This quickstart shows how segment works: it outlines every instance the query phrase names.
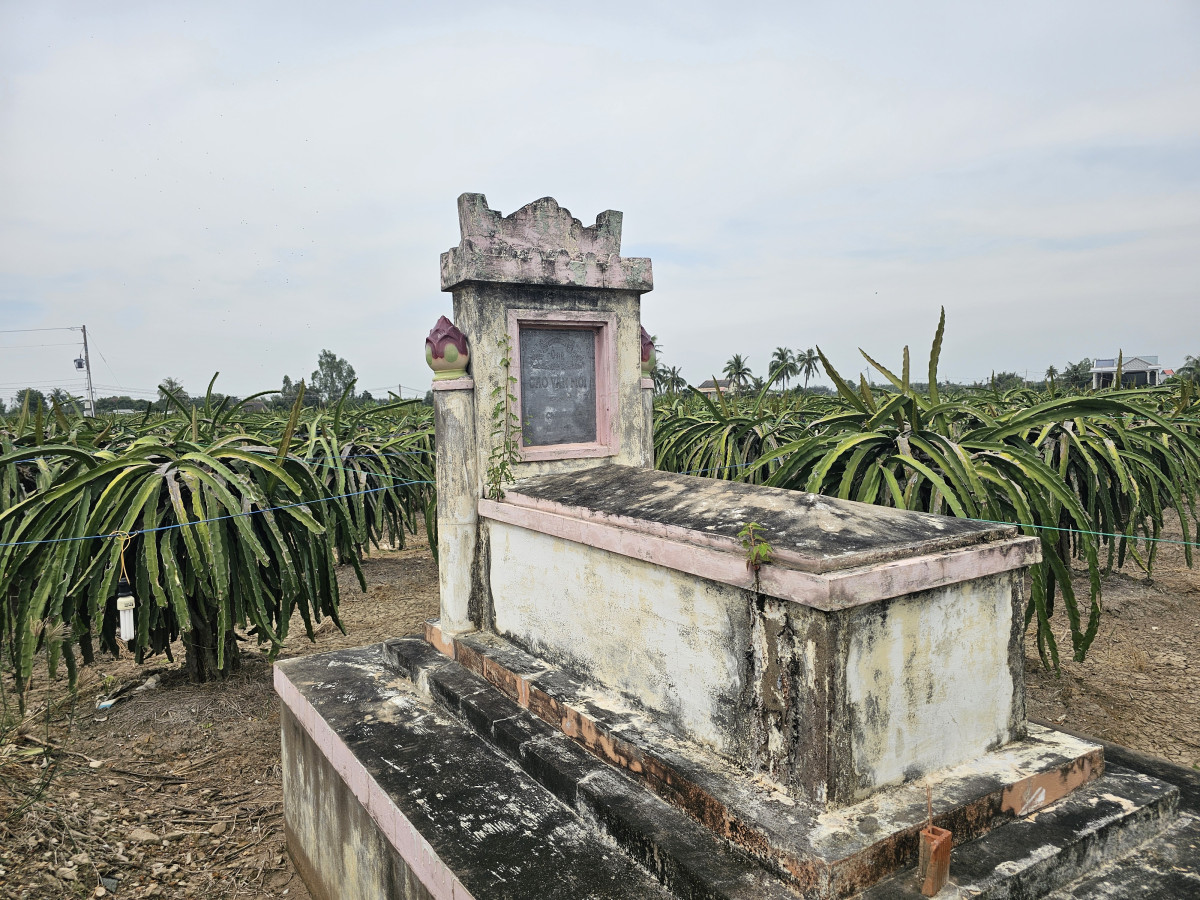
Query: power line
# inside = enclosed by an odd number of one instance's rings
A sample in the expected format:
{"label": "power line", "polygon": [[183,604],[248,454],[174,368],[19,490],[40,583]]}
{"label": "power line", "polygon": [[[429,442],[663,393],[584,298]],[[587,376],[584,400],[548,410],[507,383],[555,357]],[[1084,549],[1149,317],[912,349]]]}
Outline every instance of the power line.
{"label": "power line", "polygon": [[[124,391],[127,390],[119,385],[119,378],[111,366],[108,362],[101,349],[97,346],[96,348],[106,367],[113,376],[115,382],[118,382],[118,389]],[[153,392],[157,395],[157,391]]]}
{"label": "power line", "polygon": [[8,382],[0,382],[0,387],[19,387],[17,388],[33,387],[77,386],[83,383],[79,380],[66,380],[62,380],[31,382],[24,381]]}
{"label": "power line", "polygon": [[66,342],[64,343],[55,343],[32,345],[22,345],[0,346],[0,350],[12,350],[31,349],[49,347],[59,347],[68,346],[79,347],[79,342]]}
{"label": "power line", "polygon": [[0,333],[27,333],[53,331],[69,330],[73,331],[80,330],[81,326],[62,326],[60,327],[39,328],[27,329],[0,329]]}

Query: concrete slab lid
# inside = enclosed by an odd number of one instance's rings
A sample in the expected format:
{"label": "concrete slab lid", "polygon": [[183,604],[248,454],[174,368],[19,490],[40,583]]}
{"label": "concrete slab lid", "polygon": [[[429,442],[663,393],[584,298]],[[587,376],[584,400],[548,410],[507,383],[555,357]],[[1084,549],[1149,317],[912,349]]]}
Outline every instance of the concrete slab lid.
{"label": "concrete slab lid", "polygon": [[888,508],[807,493],[612,464],[570,473],[539,476],[518,481],[507,491],[503,502],[569,517],[595,521],[702,547],[742,552],[738,531],[748,522],[760,523],[762,536],[773,548],[773,563],[804,572],[819,574],[1020,537],[1016,527]]}

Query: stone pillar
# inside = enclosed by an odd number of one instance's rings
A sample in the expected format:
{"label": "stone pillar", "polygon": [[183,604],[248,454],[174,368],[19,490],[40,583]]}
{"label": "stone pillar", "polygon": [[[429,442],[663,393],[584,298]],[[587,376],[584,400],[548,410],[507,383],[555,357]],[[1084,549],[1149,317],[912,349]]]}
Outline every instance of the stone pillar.
{"label": "stone pillar", "polygon": [[654,348],[652,336],[642,326],[641,331],[641,396],[642,416],[644,420],[643,443],[643,459],[640,465],[649,468],[655,468],[655,459],[653,435],[654,387],[653,373],[656,363],[656,352]]}
{"label": "stone pillar", "polygon": [[440,626],[444,633],[455,634],[473,630],[474,625],[470,617],[471,569],[476,550],[478,523],[477,505],[481,491],[477,465],[474,382],[466,373],[469,356],[465,335],[443,316],[426,340],[426,359],[435,372],[433,386],[435,420],[439,581],[440,593]]}
{"label": "stone pillar", "polygon": [[642,416],[645,422],[643,442],[643,458],[639,465],[646,468],[655,468],[655,462],[653,432],[654,398],[655,397],[653,379],[648,377],[642,377],[641,384]]}

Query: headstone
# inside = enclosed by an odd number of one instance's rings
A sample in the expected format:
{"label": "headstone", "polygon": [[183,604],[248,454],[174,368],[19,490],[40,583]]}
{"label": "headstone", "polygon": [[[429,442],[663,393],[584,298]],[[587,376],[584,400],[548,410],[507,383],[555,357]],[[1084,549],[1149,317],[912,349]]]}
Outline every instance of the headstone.
{"label": "headstone", "polygon": [[521,404],[520,416],[525,446],[533,446],[596,442],[597,433],[596,335],[591,329],[520,328],[519,341]]}

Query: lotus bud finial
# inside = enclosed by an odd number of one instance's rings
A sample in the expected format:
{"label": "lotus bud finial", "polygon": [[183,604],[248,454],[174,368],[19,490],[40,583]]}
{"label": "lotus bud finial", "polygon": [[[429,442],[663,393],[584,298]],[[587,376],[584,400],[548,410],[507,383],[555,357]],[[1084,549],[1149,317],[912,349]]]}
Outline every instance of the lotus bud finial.
{"label": "lotus bud finial", "polygon": [[644,377],[650,377],[656,365],[656,353],[652,337],[643,326],[640,331],[641,343],[641,372]]}
{"label": "lotus bud finial", "polygon": [[443,315],[428,335],[425,342],[427,363],[434,372],[434,381],[448,380],[465,377],[469,356],[468,344],[465,334]]}

